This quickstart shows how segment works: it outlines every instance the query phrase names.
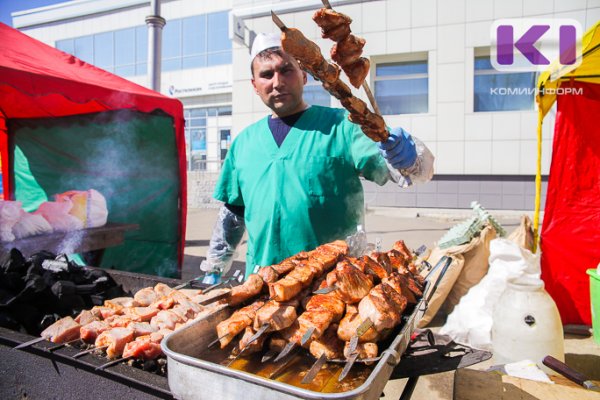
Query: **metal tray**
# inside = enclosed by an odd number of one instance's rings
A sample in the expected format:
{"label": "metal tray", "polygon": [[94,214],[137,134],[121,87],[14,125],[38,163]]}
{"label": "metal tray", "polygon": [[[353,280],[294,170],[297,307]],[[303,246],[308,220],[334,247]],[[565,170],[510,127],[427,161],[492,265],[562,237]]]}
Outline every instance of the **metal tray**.
{"label": "metal tray", "polygon": [[230,316],[232,310],[226,306],[187,327],[168,336],[162,343],[162,348],[168,359],[168,380],[170,389],[175,398],[184,400],[217,398],[234,400],[247,399],[275,400],[284,399],[378,399],[391,375],[394,368],[399,362],[409,343],[411,335],[424,312],[426,302],[422,299],[415,307],[388,348],[383,351],[379,360],[364,383],[356,388],[346,392],[330,393],[316,392],[258,376],[251,373],[229,368],[192,356],[198,353],[199,348],[205,349],[210,342],[216,338],[215,326],[221,321]]}

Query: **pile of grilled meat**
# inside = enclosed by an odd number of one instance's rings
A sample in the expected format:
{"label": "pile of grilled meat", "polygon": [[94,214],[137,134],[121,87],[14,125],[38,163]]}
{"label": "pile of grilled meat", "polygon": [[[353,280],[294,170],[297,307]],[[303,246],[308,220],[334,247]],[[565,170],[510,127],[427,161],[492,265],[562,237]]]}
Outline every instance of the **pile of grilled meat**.
{"label": "pile of grilled meat", "polygon": [[264,267],[249,277],[245,283],[232,289],[228,301],[231,306],[241,306],[227,319],[219,323],[216,329],[221,348],[227,348],[233,341],[232,356],[236,358],[242,355],[267,350],[279,354],[275,361],[282,358],[294,348],[306,348],[316,359],[337,360],[351,359],[373,362],[379,351],[377,343],[388,336],[401,323],[404,310],[411,304],[415,304],[422,295],[424,280],[417,272],[413,262],[414,256],[402,241],[397,241],[389,252],[372,252],[360,258],[348,257],[348,245],[341,240],[320,246],[312,251],[299,253],[275,265]]}

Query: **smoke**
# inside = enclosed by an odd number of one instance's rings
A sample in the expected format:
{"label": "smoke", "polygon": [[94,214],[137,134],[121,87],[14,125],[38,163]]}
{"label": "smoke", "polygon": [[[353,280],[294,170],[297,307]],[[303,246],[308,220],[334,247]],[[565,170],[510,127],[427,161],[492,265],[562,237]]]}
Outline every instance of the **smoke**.
{"label": "smoke", "polygon": [[84,234],[84,230],[78,230],[72,231],[67,233],[61,243],[57,246],[56,251],[57,254],[72,254],[78,252],[83,240]]}

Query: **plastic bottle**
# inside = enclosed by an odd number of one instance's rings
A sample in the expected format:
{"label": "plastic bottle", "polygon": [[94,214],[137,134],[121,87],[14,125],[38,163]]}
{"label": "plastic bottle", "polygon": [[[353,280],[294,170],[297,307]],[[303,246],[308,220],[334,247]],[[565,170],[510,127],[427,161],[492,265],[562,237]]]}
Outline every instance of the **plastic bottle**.
{"label": "plastic bottle", "polygon": [[555,303],[548,293],[544,290],[544,282],[537,277],[530,275],[525,275],[515,280],[509,281],[493,312],[492,343],[495,364],[505,364],[527,359],[535,362],[543,370],[547,373],[555,373],[542,364],[542,360],[546,355],[550,355],[564,362],[564,340],[563,329],[559,313]]}

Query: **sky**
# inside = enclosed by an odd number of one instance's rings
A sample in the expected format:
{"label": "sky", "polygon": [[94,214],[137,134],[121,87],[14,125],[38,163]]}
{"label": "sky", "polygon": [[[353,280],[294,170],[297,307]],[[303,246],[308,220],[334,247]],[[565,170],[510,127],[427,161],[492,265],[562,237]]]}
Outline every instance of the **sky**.
{"label": "sky", "polygon": [[29,9],[41,7],[66,1],[67,0],[0,0],[0,22],[12,26],[11,12],[21,11]]}

